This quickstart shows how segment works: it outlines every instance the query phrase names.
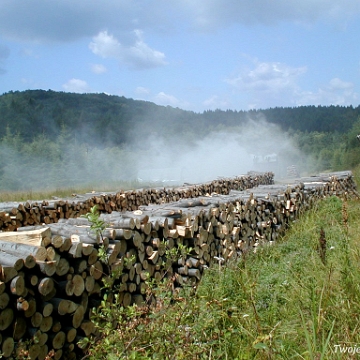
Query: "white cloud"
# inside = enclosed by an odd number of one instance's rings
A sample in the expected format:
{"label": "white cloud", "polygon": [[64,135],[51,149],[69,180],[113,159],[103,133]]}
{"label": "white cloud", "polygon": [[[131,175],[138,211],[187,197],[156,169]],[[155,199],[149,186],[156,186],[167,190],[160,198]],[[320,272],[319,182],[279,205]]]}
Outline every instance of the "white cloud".
{"label": "white cloud", "polygon": [[354,84],[349,82],[342,81],[342,80],[338,78],[334,78],[330,80],[329,85],[329,89],[337,91],[338,90],[352,91],[354,87]]}
{"label": "white cloud", "polygon": [[180,100],[174,96],[163,92],[159,92],[153,99],[154,102],[159,105],[169,106],[183,108],[181,109],[185,109],[189,107],[189,105],[187,102]]}
{"label": "white cloud", "polygon": [[106,72],[107,70],[107,69],[104,65],[100,64],[92,64],[91,67],[91,71],[96,74],[102,74]]}
{"label": "white cloud", "polygon": [[138,86],[140,87],[138,87],[135,89],[135,93],[139,95],[146,95],[150,94],[150,90],[146,88],[142,87]]}
{"label": "white cloud", "polygon": [[310,91],[303,91],[298,94],[296,102],[296,106],[312,104],[319,105],[342,105],[344,106],[356,103],[359,101],[359,95],[355,91],[355,87],[353,83],[344,81],[338,78],[334,78],[329,81],[329,83],[314,92]]}
{"label": "white cloud", "polygon": [[252,68],[243,69],[235,75],[225,80],[232,88],[234,95],[247,99],[248,108],[266,108],[275,105],[280,106],[290,106],[296,102],[300,89],[298,82],[302,75],[307,72],[307,67],[292,67],[284,63],[276,62],[264,62],[254,61]]}
{"label": "white cloud", "polygon": [[[344,81],[338,78],[331,79],[328,84],[321,86],[317,91],[302,89],[299,84],[299,80],[307,71],[307,67],[292,67],[286,64],[277,62],[255,62],[255,66],[251,69],[244,70],[232,77],[224,80],[231,85],[236,95],[247,97],[248,108],[266,108],[275,105],[280,106],[295,106],[315,104],[316,105],[348,105],[358,102],[359,97],[355,90],[355,86],[353,83]],[[217,99],[209,99],[210,102]]]}
{"label": "white cloud", "polygon": [[112,35],[108,35],[107,31],[103,31],[93,38],[93,41],[89,45],[90,50],[95,54],[104,58],[114,57],[116,58],[120,56],[122,51],[122,46]]}
{"label": "white cloud", "polygon": [[158,104],[165,105],[177,106],[181,103],[180,102],[175,96],[167,94],[163,92],[159,92],[155,97],[155,99]]}
{"label": "white cloud", "polygon": [[93,38],[93,40],[89,45],[90,50],[95,54],[104,58],[114,58],[126,64],[132,68],[139,69],[152,68],[166,65],[165,56],[162,52],[150,48],[143,40],[142,35],[142,31],[138,30],[134,30],[133,33],[135,37],[135,40],[133,44],[128,46],[122,45],[113,35],[109,35],[107,31],[103,31]]}
{"label": "white cloud", "polygon": [[307,71],[306,67],[301,67],[295,68],[279,62],[271,62],[269,63],[264,62],[260,63],[257,63],[255,68],[251,70],[244,70],[239,74],[226,80],[226,82],[242,91],[251,91],[271,93],[278,93],[284,91],[294,91],[297,86],[296,81],[298,77]]}
{"label": "white cloud", "polygon": [[202,103],[206,109],[213,110],[217,109],[221,109],[230,108],[231,106],[231,102],[227,99],[221,98],[217,95],[213,95]]}
{"label": "white cloud", "polygon": [[85,80],[78,79],[72,78],[74,79],[71,79],[66,83],[62,85],[62,86],[66,92],[81,93],[86,93],[91,92],[91,89]]}

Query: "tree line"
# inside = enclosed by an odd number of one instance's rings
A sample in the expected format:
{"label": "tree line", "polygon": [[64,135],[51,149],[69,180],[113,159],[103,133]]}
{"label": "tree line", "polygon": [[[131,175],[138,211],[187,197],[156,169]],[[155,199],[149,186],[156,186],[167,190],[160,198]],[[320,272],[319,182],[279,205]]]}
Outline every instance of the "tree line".
{"label": "tree line", "polygon": [[299,166],[303,166],[307,162],[307,169],[317,171],[350,169],[360,163],[360,144],[355,136],[360,132],[360,106],[304,106],[293,108],[276,108],[245,111],[219,110],[197,113],[167,106],[159,106],[152,103],[103,94],[76,94],[39,90],[31,90],[22,92],[9,92],[0,96],[0,190],[21,190],[29,187],[48,188],[64,187],[77,183],[86,183],[102,181],[134,180],[137,176],[134,164],[141,165],[142,156],[148,151],[145,139],[152,138],[167,139],[174,147],[181,138],[190,146],[210,134],[218,131],[241,132],[247,125],[250,118],[254,122],[265,120],[269,123],[275,124],[293,142],[300,152],[306,156],[306,161],[301,160]]}

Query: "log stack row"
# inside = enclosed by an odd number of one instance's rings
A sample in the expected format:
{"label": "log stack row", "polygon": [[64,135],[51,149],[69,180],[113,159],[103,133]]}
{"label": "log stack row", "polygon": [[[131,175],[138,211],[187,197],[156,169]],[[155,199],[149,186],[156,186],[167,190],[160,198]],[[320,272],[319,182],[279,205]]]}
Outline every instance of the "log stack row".
{"label": "log stack row", "polygon": [[273,183],[273,173],[254,173],[230,179],[221,179],[202,184],[192,185],[186,185],[176,188],[153,188],[124,191],[120,191],[116,193],[98,193],[94,192],[82,195],[75,194],[71,199],[60,199],[39,201],[20,203],[4,203],[0,204],[0,230],[5,231],[13,231],[20,227],[36,225],[44,223],[46,224],[55,223],[60,219],[65,219],[78,217],[89,212],[91,207],[97,205],[101,212],[111,213],[113,211],[135,211],[140,205],[156,204],[160,204],[178,201],[180,199],[197,197],[212,193],[227,194],[232,190],[244,190],[262,184],[264,185]]}
{"label": "log stack row", "polygon": [[[161,281],[165,277],[172,280],[174,291],[186,285],[195,286],[200,279],[205,268],[236,259],[261,244],[275,241],[301,212],[309,208],[318,200],[331,195],[346,196],[356,193],[356,187],[350,171],[306,179],[301,182],[290,185],[269,185],[241,191],[233,190],[227,195],[215,194],[164,204],[141,206],[136,210],[100,214],[107,225],[101,236],[90,231],[90,224],[86,218],[62,219],[55,224],[20,228],[15,232],[3,232],[0,237],[0,281],[0,349],[6,359],[22,351],[27,351],[31,359],[44,359],[50,350],[55,359],[75,359],[80,356],[78,343],[81,338],[95,336],[96,330],[91,319],[90,309],[99,305],[102,298],[103,282],[113,270],[117,274],[113,286],[122,305],[139,304],[155,299],[149,297],[147,280]],[[192,249],[185,256],[181,254],[182,245]],[[114,293],[108,296],[108,301],[112,301]]]}

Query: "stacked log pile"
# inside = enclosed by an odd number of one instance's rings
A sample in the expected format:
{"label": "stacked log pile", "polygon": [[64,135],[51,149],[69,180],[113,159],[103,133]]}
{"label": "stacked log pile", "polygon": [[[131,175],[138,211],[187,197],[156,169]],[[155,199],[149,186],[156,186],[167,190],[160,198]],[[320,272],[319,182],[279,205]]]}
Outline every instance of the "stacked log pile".
{"label": "stacked log pile", "polygon": [[[215,194],[163,204],[140,206],[134,211],[103,213],[100,217],[108,224],[101,237],[90,232],[90,224],[86,218],[62,219],[55,224],[18,228],[17,232],[5,232],[0,235],[0,349],[6,359],[25,347],[32,359],[44,359],[48,352],[52,351],[55,359],[75,359],[79,350],[77,343],[84,337],[91,336],[97,332],[91,320],[90,309],[98,305],[102,297],[101,288],[110,271],[117,271],[115,282],[121,304],[127,306],[133,303],[140,304],[146,300],[147,286],[146,280],[150,278],[158,281],[168,276],[173,282],[174,290],[185,285],[195,286],[200,279],[205,268],[216,264],[234,260],[263,243],[274,241],[302,211],[308,209],[318,200],[330,195],[345,196],[355,193],[356,189],[351,173],[347,172],[310,178],[291,185],[263,185],[243,191],[233,190],[227,195]],[[191,253],[170,260],[169,250],[180,248],[180,244],[191,248]],[[106,257],[98,257],[100,250],[105,251]],[[19,340],[29,340],[26,344]]]}
{"label": "stacked log pile", "polygon": [[4,203],[0,204],[0,230],[5,231],[13,231],[20,227],[38,225],[43,223],[48,224],[55,223],[60,219],[65,219],[78,217],[89,212],[91,207],[97,205],[101,212],[111,213],[113,211],[135,211],[140,205],[157,204],[161,204],[178,201],[180,199],[197,197],[212,193],[227,194],[232,190],[244,190],[261,184],[265,185],[273,183],[273,173],[252,173],[252,174],[236,177],[232,179],[221,179],[202,184],[192,185],[186,185],[176,188],[153,188],[124,191],[120,191],[116,193],[92,193],[81,195],[74,194],[73,198],[69,199],[61,199],[19,203]]}

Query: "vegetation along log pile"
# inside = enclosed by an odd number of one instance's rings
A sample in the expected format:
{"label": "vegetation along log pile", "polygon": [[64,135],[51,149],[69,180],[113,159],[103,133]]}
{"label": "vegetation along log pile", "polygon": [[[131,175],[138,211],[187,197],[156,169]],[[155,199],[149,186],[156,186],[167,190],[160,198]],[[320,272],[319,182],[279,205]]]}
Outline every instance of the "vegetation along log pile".
{"label": "vegetation along log pile", "polygon": [[[200,279],[205,268],[234,259],[264,243],[272,243],[301,212],[311,207],[313,203],[327,196],[358,196],[351,172],[341,172],[303,179],[290,185],[259,185],[250,189],[227,191],[227,195],[207,189],[207,195],[194,198],[186,197],[175,202],[167,202],[137,206],[135,211],[108,211],[106,202],[93,203],[89,201],[86,206],[98,205],[102,212],[100,218],[105,224],[101,232],[91,232],[89,217],[69,218],[61,217],[57,223],[20,227],[16,231],[0,233],[0,350],[6,359],[26,348],[31,359],[44,359],[50,350],[56,359],[75,359],[82,351],[77,345],[81,339],[96,335],[97,331],[91,319],[91,309],[98,307],[103,299],[102,288],[105,282],[111,291],[106,300],[113,303],[115,299],[122,305],[141,304],[148,300],[155,302],[154,297],[149,296],[149,280],[156,282],[166,278],[170,279],[174,291],[185,285],[195,286]],[[186,188],[177,190],[179,194],[190,190]],[[61,206],[61,214],[67,213]]]}

